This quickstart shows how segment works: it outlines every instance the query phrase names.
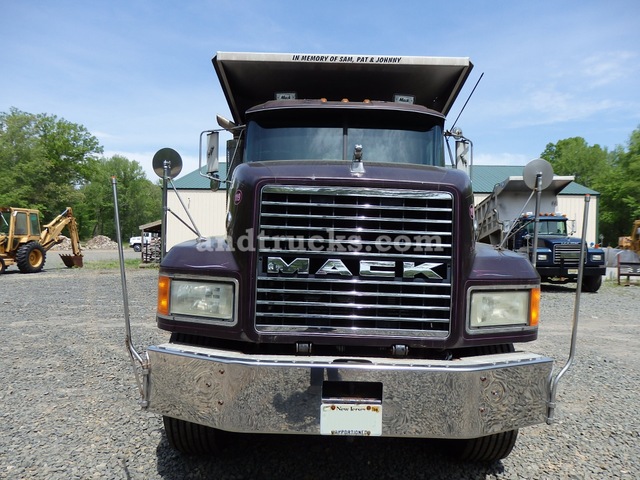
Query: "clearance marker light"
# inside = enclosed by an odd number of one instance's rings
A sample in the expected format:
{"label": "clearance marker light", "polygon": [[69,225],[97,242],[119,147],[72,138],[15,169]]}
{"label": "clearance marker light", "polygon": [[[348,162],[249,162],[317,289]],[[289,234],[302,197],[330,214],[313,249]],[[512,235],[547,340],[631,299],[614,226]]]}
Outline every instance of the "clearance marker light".
{"label": "clearance marker light", "polygon": [[396,94],[394,96],[394,102],[399,103],[414,104],[415,102],[415,95]]}
{"label": "clearance marker light", "polygon": [[275,94],[275,100],[293,100],[297,99],[297,95],[296,92],[278,92],[276,93]]}

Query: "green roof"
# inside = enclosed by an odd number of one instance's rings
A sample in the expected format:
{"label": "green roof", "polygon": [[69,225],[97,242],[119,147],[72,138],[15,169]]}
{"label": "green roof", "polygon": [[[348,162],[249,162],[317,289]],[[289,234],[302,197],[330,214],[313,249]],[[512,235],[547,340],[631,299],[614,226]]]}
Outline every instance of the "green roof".
{"label": "green roof", "polygon": [[[204,166],[199,170],[195,170],[178,178],[174,179],[173,183],[176,189],[185,190],[210,190],[210,180],[206,177],[202,176],[200,172],[204,174],[206,170],[206,166]],[[226,166],[226,162],[219,162],[219,175],[221,179],[225,179],[227,170]],[[221,186],[221,190],[226,188],[224,182]]]}
{"label": "green roof", "polygon": [[[501,182],[511,176],[522,176],[524,168],[524,166],[477,165],[472,165],[472,180],[474,193],[491,193],[495,185]],[[599,192],[586,187],[575,182],[572,182],[562,190],[561,195],[583,195],[587,194],[594,195],[599,195]]]}
{"label": "green roof", "polygon": [[[472,166],[472,180],[475,193],[491,193],[495,185],[501,182],[511,176],[522,176],[524,166],[477,165]],[[209,179],[201,175],[197,169],[174,180],[175,189],[188,190],[208,190],[210,187]],[[583,186],[575,182],[571,182],[561,193],[561,195],[599,195],[599,192],[593,190]],[[226,178],[226,162],[220,162],[220,178]],[[204,173],[206,167],[203,166],[201,171]],[[226,188],[223,182],[221,189]]]}

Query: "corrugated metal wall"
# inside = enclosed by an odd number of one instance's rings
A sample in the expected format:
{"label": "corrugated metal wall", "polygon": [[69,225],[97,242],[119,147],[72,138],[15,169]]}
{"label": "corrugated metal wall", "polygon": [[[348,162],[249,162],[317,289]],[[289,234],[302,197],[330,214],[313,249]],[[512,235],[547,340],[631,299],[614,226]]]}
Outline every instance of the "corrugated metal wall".
{"label": "corrugated metal wall", "polygon": [[[180,190],[180,196],[189,213],[194,220],[201,234],[206,237],[212,236],[225,235],[226,197],[226,191],[213,192],[209,190]],[[167,218],[167,250],[177,244],[187,240],[193,239],[197,236],[169,212]],[[189,219],[174,191],[169,190],[167,202],[169,209],[189,225]]]}

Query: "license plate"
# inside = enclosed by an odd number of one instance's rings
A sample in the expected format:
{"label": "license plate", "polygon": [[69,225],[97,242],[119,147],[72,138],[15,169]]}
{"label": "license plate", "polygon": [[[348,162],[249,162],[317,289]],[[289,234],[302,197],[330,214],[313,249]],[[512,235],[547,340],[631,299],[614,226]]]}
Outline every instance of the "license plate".
{"label": "license plate", "polygon": [[320,427],[322,435],[347,436],[381,436],[382,432],[382,405],[379,403],[355,403],[323,402],[321,405]]}
{"label": "license plate", "polygon": [[568,274],[571,275],[577,275],[578,273],[578,269],[568,269]]}

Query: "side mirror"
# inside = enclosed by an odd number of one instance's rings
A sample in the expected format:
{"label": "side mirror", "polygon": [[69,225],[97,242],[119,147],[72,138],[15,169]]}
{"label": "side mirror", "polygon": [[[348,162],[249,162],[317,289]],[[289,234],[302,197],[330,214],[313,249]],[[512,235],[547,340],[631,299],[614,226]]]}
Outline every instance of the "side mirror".
{"label": "side mirror", "polygon": [[467,143],[463,140],[459,140],[457,139],[455,143],[456,147],[456,168],[464,170],[467,170],[469,163],[469,147]]}
{"label": "side mirror", "polygon": [[221,181],[218,177],[217,172],[210,180],[210,190],[214,192],[216,192],[219,190]]}
{"label": "side mirror", "polygon": [[219,142],[219,132],[210,132],[207,136],[207,148],[206,152],[207,164],[207,174],[213,175],[211,174],[218,172],[219,167],[218,164]]}
{"label": "side mirror", "polygon": [[461,129],[456,127],[452,133],[455,141],[455,155],[456,163],[455,168],[470,173],[470,169],[473,161],[471,148],[472,146],[471,141],[464,137]]}

